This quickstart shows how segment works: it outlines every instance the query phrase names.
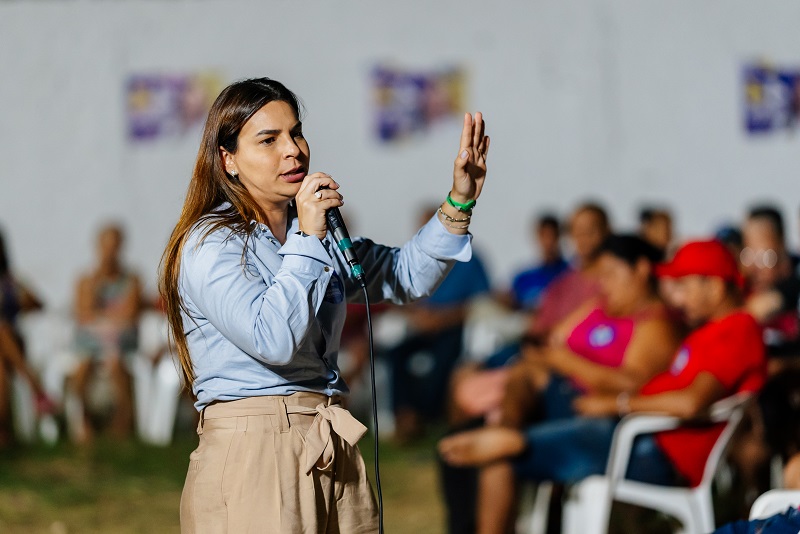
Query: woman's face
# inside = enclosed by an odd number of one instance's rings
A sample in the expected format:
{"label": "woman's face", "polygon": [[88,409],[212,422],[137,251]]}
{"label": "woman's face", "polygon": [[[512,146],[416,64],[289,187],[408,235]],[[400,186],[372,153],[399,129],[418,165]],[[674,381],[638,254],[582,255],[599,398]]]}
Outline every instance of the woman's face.
{"label": "woman's face", "polygon": [[600,220],[596,214],[588,210],[584,210],[576,213],[573,217],[570,224],[570,237],[577,256],[582,263],[588,261],[602,243],[606,236]]}
{"label": "woman's face", "polygon": [[102,230],[99,235],[97,243],[98,247],[98,254],[101,264],[106,265],[112,265],[118,262],[120,252],[122,244],[123,238],[121,231],[113,226]]}
{"label": "woman's face", "polygon": [[609,253],[603,253],[598,260],[598,270],[601,293],[604,298],[607,312],[613,315],[624,315],[632,312],[645,299],[650,295],[649,279],[650,271],[649,265],[645,260],[641,260],[633,267],[623,260]]}
{"label": "woman's face", "polygon": [[238,174],[239,179],[259,205],[281,207],[287,202],[295,197],[307,173],[310,159],[310,150],[302,132],[302,124],[289,104],[281,100],[268,103],[255,113],[245,124],[239,134],[237,152],[232,154],[221,148],[221,153],[229,174]]}

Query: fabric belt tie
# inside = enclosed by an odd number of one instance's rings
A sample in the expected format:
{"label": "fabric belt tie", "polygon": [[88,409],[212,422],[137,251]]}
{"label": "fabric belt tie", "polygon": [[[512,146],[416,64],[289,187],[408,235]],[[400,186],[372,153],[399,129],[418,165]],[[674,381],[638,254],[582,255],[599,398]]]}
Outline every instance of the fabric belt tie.
{"label": "fabric belt tie", "polygon": [[314,408],[286,405],[286,411],[290,414],[316,415],[305,437],[306,455],[305,461],[306,473],[310,473],[315,466],[324,471],[331,469],[335,454],[335,447],[332,436],[333,433],[345,440],[350,446],[355,446],[367,431],[366,427],[361,423],[347,410],[338,405],[328,405],[321,403]]}

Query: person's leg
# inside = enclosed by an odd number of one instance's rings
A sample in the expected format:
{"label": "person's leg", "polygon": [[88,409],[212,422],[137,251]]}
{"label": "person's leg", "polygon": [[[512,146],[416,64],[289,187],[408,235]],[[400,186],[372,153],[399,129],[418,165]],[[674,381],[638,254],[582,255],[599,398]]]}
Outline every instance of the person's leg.
{"label": "person's leg", "polygon": [[94,368],[94,361],[90,358],[84,358],[77,366],[69,381],[71,387],[80,401],[82,413],[82,428],[75,433],[75,439],[79,441],[90,441],[93,436],[93,429],[88,411],[88,390],[89,384]]}
{"label": "person's leg", "polygon": [[115,395],[114,412],[111,423],[110,428],[113,435],[118,438],[125,438],[129,437],[132,430],[133,416],[133,401],[131,387],[131,378],[120,353],[116,352],[107,362],[109,369]]}
{"label": "person's leg", "polygon": [[409,369],[409,361],[414,354],[426,346],[428,340],[423,336],[412,336],[388,351],[386,355],[391,367],[391,382],[392,406],[395,419],[395,439],[402,443],[409,441],[418,435],[420,428],[419,414],[416,412],[414,399],[415,379]]}
{"label": "person's leg", "polygon": [[533,420],[540,403],[540,396],[549,381],[549,371],[527,360],[521,360],[508,368],[508,378],[503,399],[500,410],[500,424],[507,427],[520,428]]}
{"label": "person's leg", "polygon": [[11,417],[10,402],[11,389],[10,386],[10,379],[7,364],[0,358],[0,448],[8,446],[13,443],[13,434]]}
{"label": "person's leg", "polygon": [[415,410],[425,420],[431,421],[440,417],[444,412],[447,388],[452,376],[457,361],[461,355],[463,343],[463,326],[457,326],[438,333],[430,338],[428,350],[432,359],[430,369],[417,378],[414,399],[413,399]]}
{"label": "person's leg", "polygon": [[38,378],[30,368],[25,360],[23,351],[10,325],[4,321],[0,321],[0,360],[4,360],[8,362],[15,371],[24,377],[29,383],[35,395],[39,398],[45,396],[43,388]]}
{"label": "person's leg", "polygon": [[479,473],[477,508],[477,534],[512,534],[516,515],[517,489],[513,467],[511,463],[502,461],[490,464],[482,468]]}
{"label": "person's leg", "polygon": [[654,435],[642,435],[635,438],[632,449],[627,471],[625,477],[629,479],[650,484],[669,486],[678,484],[682,485],[686,483],[666,455],[657,444]]}
{"label": "person's leg", "polygon": [[527,446],[525,436],[520,430],[497,426],[490,426],[467,431],[443,438],[439,443],[438,450],[444,461],[451,465],[458,466],[484,466],[493,462],[507,460],[523,453]]}
{"label": "person's leg", "polygon": [[514,460],[516,473],[523,478],[535,480],[549,480],[569,483],[581,480],[591,475],[604,474],[617,420],[613,418],[598,418],[577,417],[544,422],[527,428],[523,433],[527,449]]}

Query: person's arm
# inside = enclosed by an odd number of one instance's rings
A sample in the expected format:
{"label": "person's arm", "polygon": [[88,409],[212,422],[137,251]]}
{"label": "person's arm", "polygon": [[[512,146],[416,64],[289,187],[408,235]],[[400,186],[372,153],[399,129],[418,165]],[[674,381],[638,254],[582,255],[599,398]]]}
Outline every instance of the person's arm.
{"label": "person's arm", "polygon": [[712,373],[704,371],[699,373],[692,383],[686,388],[652,395],[641,395],[626,397],[624,393],[619,395],[599,394],[580,397],[575,402],[575,409],[584,416],[595,416],[624,415],[630,412],[649,412],[675,416],[685,419],[693,419],[701,416],[709,409],[712,404],[723,397],[725,393],[725,389],[723,385]]}
{"label": "person's arm", "polygon": [[548,346],[558,348],[564,347],[571,333],[575,328],[579,324],[599,305],[597,299],[592,299],[580,305],[552,328],[549,336],[547,340]]}
{"label": "person's arm", "polygon": [[26,312],[37,311],[43,309],[43,303],[35,293],[22,283],[16,282],[15,283],[17,287],[19,304],[21,311]]}
{"label": "person's arm", "polygon": [[213,232],[197,245],[203,230],[195,230],[184,246],[181,266],[180,285],[181,294],[192,315],[185,323],[190,331],[193,327],[193,320],[206,319],[228,340],[250,356],[272,365],[284,365],[290,362],[305,339],[316,313],[323,301],[328,284],[334,271],[331,258],[321,241],[315,236],[290,235],[278,253],[284,258],[274,277],[267,281],[255,265],[243,264],[243,241],[241,237],[223,230]]}
{"label": "person's arm", "polygon": [[465,303],[458,303],[450,305],[433,307],[423,306],[415,306],[413,310],[407,315],[414,332],[419,333],[431,333],[440,332],[447,329],[464,323],[468,310],[468,305]]}
{"label": "person's arm", "polygon": [[94,282],[91,274],[80,278],[76,286],[75,309],[76,320],[80,324],[85,324],[90,322],[96,318],[96,314],[94,294]]}
{"label": "person's arm", "polygon": [[565,348],[545,350],[547,362],[552,369],[579,382],[595,392],[619,393],[636,391],[645,383],[658,373],[666,369],[670,364],[677,342],[674,330],[666,320],[648,320],[637,324],[624,355],[622,365],[616,369],[589,361]]}
{"label": "person's arm", "polygon": [[138,319],[142,305],[142,295],[141,282],[137,276],[131,274],[129,284],[123,299],[104,310],[104,316],[112,321],[116,324],[124,326],[135,324]]}
{"label": "person's arm", "polygon": [[[467,262],[471,257],[470,236],[467,228],[468,224],[445,223],[437,212],[410,241],[400,248],[385,247],[363,239],[354,241],[354,247],[364,269],[369,296],[372,301],[390,300],[396,303],[405,303],[431,294],[444,278],[455,261]],[[453,180],[449,195],[455,203],[466,204],[480,197],[486,174],[486,159],[490,141],[484,134],[484,123],[481,113],[476,113],[474,120],[470,114],[465,114],[461,135],[459,151],[454,163]],[[351,301],[360,302],[364,297],[359,289],[348,275],[345,279],[348,297]],[[440,208],[452,219],[471,218],[471,213],[463,213],[444,201]],[[397,200],[391,199],[392,205],[396,205]]]}

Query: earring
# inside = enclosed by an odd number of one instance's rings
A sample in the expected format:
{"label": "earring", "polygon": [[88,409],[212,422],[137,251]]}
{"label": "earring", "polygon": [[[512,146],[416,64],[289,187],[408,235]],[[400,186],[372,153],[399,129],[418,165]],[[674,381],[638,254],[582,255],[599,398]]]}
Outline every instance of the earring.
{"label": "earring", "polygon": [[235,171],[230,171],[229,173],[232,179],[235,180],[238,178],[238,173]]}

